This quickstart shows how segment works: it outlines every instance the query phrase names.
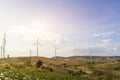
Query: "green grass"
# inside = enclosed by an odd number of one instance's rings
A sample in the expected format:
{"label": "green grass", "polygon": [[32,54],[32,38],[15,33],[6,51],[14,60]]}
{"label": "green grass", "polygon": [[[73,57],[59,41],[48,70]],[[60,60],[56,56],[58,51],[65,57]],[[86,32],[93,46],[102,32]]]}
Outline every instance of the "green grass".
{"label": "green grass", "polygon": [[[95,63],[93,64],[89,64],[89,59],[77,60],[77,65],[74,64],[76,64],[74,60],[65,60],[67,61],[61,60],[57,60],[55,61],[51,60],[43,59],[44,64],[48,65],[47,66],[47,67],[51,67],[52,69],[56,68],[56,69],[60,68],[59,69],[58,71],[54,70],[53,72],[49,72],[51,71],[45,68],[46,69],[39,68],[43,70],[41,71],[37,70],[34,63],[32,63],[32,66],[29,66],[25,65],[26,60],[30,58],[9,58],[11,59],[6,59],[0,60],[1,66],[3,65],[5,66],[0,68],[0,80],[119,80],[120,78],[120,63],[116,62],[114,62],[111,60],[102,60],[101,62],[101,59],[93,59]],[[76,71],[81,73],[78,75],[80,76],[73,76],[69,74],[69,72],[65,74],[66,73],[63,73],[61,68],[62,68],[76,72]],[[67,64],[66,65],[66,67],[63,67],[63,63]],[[60,67],[52,66],[55,65],[59,66]],[[91,72],[93,73],[86,73],[88,72],[92,71]],[[52,63],[52,65],[50,64],[46,64],[48,63]],[[81,77],[85,75],[86,77]],[[40,59],[42,59],[41,57]],[[5,65],[3,64],[7,64]],[[60,73],[59,71],[60,69]],[[79,71],[83,71],[81,72]],[[88,77],[90,78],[87,78]]]}
{"label": "green grass", "polygon": [[1,69],[0,72],[0,79],[11,80],[15,79],[18,80],[91,80],[87,78],[81,78],[83,77],[69,75],[65,74],[61,74],[52,72],[44,71],[29,70],[17,69],[11,70],[5,69]]}

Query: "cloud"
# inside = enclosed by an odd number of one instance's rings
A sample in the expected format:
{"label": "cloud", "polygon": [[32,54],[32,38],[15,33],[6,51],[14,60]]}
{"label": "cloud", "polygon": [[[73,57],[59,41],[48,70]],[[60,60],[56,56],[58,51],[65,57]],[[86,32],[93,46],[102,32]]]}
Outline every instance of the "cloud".
{"label": "cloud", "polygon": [[111,36],[115,34],[115,32],[104,32],[106,33],[101,33],[93,34],[94,37],[106,38]]}
{"label": "cloud", "polygon": [[97,38],[99,38],[97,39],[103,43],[99,43],[101,44],[105,45],[103,46],[110,45],[111,45],[113,40],[111,39],[113,39],[112,36],[115,35],[115,32],[111,31],[113,32],[108,32],[95,34],[93,36]]}
{"label": "cloud", "polygon": [[102,42],[97,44],[91,45],[87,45],[81,46],[80,44],[79,48],[78,46],[79,50],[77,54],[80,55],[87,55],[100,56],[108,56],[119,55],[120,49],[120,45],[110,42],[108,41],[110,40],[105,40],[105,42],[109,44],[106,45]]}
{"label": "cloud", "polygon": [[111,39],[101,39],[102,42],[106,44],[110,43],[111,41]]}
{"label": "cloud", "polygon": [[39,37],[39,39],[43,41],[46,41],[53,42],[51,41],[56,40],[57,45],[58,44],[62,43],[62,41],[66,41],[69,40],[69,37],[60,35],[52,32],[49,32],[39,28],[35,28],[23,26],[15,26],[14,28],[13,26],[9,32],[13,34],[13,35],[17,37],[22,37],[24,40],[29,41],[27,40],[31,41],[36,40],[37,37]]}

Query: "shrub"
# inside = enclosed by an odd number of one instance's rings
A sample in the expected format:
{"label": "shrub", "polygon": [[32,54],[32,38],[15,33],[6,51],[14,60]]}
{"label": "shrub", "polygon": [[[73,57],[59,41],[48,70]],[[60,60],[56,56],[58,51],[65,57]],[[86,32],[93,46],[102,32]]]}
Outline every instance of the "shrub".
{"label": "shrub", "polygon": [[120,77],[111,71],[101,70],[97,70],[95,71],[94,72],[94,77],[96,74],[97,78],[104,80],[117,80],[118,77]]}
{"label": "shrub", "polygon": [[40,60],[37,61],[35,66],[38,68],[41,66],[42,66],[43,62]]}
{"label": "shrub", "polygon": [[52,72],[53,72],[53,69],[50,67],[46,65],[42,65],[41,68],[42,70],[46,70]]}
{"label": "shrub", "polygon": [[66,63],[64,63],[62,64],[65,69],[67,67]]}
{"label": "shrub", "polygon": [[10,65],[6,64],[4,68],[6,69],[10,69]]}
{"label": "shrub", "polygon": [[52,68],[48,69],[52,72],[53,72],[53,69]]}

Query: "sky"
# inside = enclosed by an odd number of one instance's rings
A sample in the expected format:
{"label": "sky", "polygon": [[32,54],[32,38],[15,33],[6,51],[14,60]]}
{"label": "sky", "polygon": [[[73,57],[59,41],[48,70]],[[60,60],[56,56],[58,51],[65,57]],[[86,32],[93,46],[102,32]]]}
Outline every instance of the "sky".
{"label": "sky", "polygon": [[39,36],[39,41],[41,44],[41,46],[39,46],[39,56],[49,57],[53,57],[54,55],[54,49],[53,45],[54,45],[60,49],[57,49],[57,56],[72,56],[74,55],[74,51],[75,45],[79,50],[76,54],[80,56],[86,55],[101,56],[119,56],[120,48],[120,22],[119,24],[120,18],[120,1],[118,0],[65,0],[0,0],[0,44],[2,45],[4,34],[5,31],[6,33],[6,55],[8,54],[11,56],[29,56],[29,51],[31,48],[32,52],[32,56],[36,56],[36,45],[32,45],[37,42],[36,41]]}

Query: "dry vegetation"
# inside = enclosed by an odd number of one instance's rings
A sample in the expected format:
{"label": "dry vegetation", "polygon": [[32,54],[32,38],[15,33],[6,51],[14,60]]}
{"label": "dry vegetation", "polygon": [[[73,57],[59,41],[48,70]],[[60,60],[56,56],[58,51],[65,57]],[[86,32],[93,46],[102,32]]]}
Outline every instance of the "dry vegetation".
{"label": "dry vegetation", "polygon": [[[68,80],[69,79],[65,78],[64,74],[69,77],[75,78],[72,80],[81,80],[79,79],[86,80],[115,80],[119,80],[120,78],[120,64],[119,60],[107,59],[102,60],[100,59],[93,59],[90,63],[88,59],[76,59],[78,60],[70,59],[58,59],[56,60],[48,58],[42,57],[31,57],[33,58],[25,57],[17,57],[15,58],[4,59],[0,60],[0,67],[1,73],[6,70],[7,71],[10,73],[9,71],[14,70],[18,70],[19,73],[22,75],[22,74],[19,70],[24,70],[26,75],[28,69],[29,70],[35,72],[37,71],[39,75],[40,74],[44,74],[48,73],[49,77],[55,75],[56,78],[54,79],[57,80],[63,80],[61,79],[55,79],[58,77],[62,74],[64,76],[61,76],[64,80]],[[25,79],[17,79],[20,80],[27,80]],[[37,62],[40,60],[40,61],[38,64]],[[46,79],[49,80],[53,80],[51,79]],[[9,80],[11,79],[7,79],[5,80]],[[37,68],[36,66],[37,63]],[[16,73],[15,71],[14,73]],[[58,74],[56,75],[54,74]],[[32,80],[34,80],[33,78]],[[32,75],[32,72],[31,73]],[[45,75],[44,76],[45,78]]]}

